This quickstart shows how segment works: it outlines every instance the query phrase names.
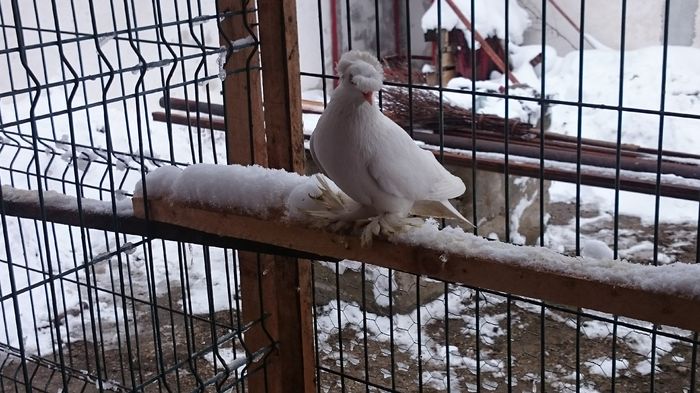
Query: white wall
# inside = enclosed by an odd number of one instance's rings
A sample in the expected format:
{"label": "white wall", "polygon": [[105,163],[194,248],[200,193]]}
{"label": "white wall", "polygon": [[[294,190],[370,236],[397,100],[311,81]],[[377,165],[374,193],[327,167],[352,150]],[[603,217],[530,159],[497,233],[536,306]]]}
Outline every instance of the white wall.
{"label": "white wall", "polygon": [[695,47],[700,48],[700,7],[696,10],[695,15],[695,22],[694,31],[695,35],[693,43],[694,48]]}
{"label": "white wall", "polygon": [[[299,42],[300,64],[300,69],[305,72],[322,73],[322,67],[320,37],[321,36],[320,25],[318,18],[318,0],[297,0],[297,15]],[[331,22],[329,1],[322,1],[324,52],[323,54],[325,59],[324,64],[326,74],[332,74],[332,61],[330,24]],[[321,79],[309,77],[302,77],[301,82],[302,86],[302,90],[317,89],[321,88],[322,84]]]}
{"label": "white wall", "polygon": [[[663,44],[664,1],[627,1],[625,47],[629,50]],[[620,47],[621,30],[621,1],[601,0],[587,0],[584,31],[606,46],[617,49]],[[669,32],[669,43],[673,45],[691,45],[700,46],[698,35],[700,31],[700,21],[697,17],[698,7],[698,0],[671,1]],[[561,54],[578,48],[579,34],[550,3],[547,8],[547,43],[554,46]],[[541,37],[541,4],[542,0],[518,0],[530,12],[533,19],[533,26],[526,35],[526,42],[532,44],[540,43]],[[557,4],[579,25],[581,0],[557,0]],[[586,43],[586,48],[591,48],[590,43]],[[694,22],[692,15],[696,16]]]}
{"label": "white wall", "polygon": [[[297,0],[297,9],[300,61],[301,70],[306,72],[321,73],[322,69],[319,22],[318,17],[318,0]],[[374,53],[376,49],[376,28],[374,2],[368,2],[350,1],[352,43],[353,49],[364,49]],[[422,16],[430,4],[430,0],[413,0],[409,2],[410,10],[411,51],[413,55],[422,55],[429,54],[430,46],[425,43],[420,25]],[[393,1],[387,0],[380,0],[379,22],[381,43],[380,47],[382,55],[395,55],[394,26],[394,19],[392,11]],[[330,5],[332,0],[322,0],[324,51],[323,55],[326,74],[333,74]],[[337,0],[338,39],[341,54],[348,49],[348,44],[346,18],[346,0]],[[406,51],[406,16],[404,8],[406,2],[400,0],[401,12],[400,21],[401,47],[404,55]],[[302,77],[302,90],[319,89],[322,87],[320,78]]]}

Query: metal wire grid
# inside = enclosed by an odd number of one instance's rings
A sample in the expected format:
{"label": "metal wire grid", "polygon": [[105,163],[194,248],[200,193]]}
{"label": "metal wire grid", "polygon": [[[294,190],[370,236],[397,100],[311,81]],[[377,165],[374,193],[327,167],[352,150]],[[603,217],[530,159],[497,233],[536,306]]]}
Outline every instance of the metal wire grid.
{"label": "metal wire grid", "polygon": [[[691,333],[671,328],[655,329],[651,324],[558,305],[546,304],[536,300],[481,289],[448,284],[445,292],[444,283],[409,275],[405,276],[406,282],[413,281],[413,285],[397,289],[396,275],[389,283],[388,270],[358,263],[340,262],[338,266],[323,264],[315,266],[317,276],[327,270],[343,272],[337,288],[316,288],[317,301],[328,296],[327,290],[337,289],[340,302],[335,299],[317,307],[316,327],[318,340],[317,351],[319,391],[449,391],[459,389],[470,391],[539,391],[543,389],[551,391],[642,391],[651,389],[651,383],[637,369],[657,367],[654,388],[659,391],[693,390],[692,378],[697,369],[697,341]],[[361,293],[363,270],[370,273],[365,284],[382,293],[386,301],[383,308],[371,304],[376,296],[371,289],[360,299],[349,298],[347,293]],[[545,348],[546,378],[540,378],[540,345]],[[545,308],[545,330],[540,329],[540,309]],[[399,305],[401,300],[411,299],[414,303]],[[612,366],[613,356],[617,356],[617,370]]]}
{"label": "metal wire grid", "polygon": [[[2,390],[19,390],[23,384],[39,391],[86,391],[91,384],[103,389],[141,390],[147,386],[166,391],[204,390],[208,383],[216,384],[232,371],[223,357],[230,347],[235,360],[255,354],[236,352],[242,345],[238,301],[235,257],[231,250],[123,236],[116,231],[98,231],[11,218],[3,214],[4,264],[22,272],[39,291],[1,287],[4,326],[11,326],[10,311],[19,316],[18,299],[27,295],[33,307],[29,328],[48,332],[52,346],[44,351],[38,341],[33,357],[23,341],[4,348]],[[472,390],[512,390],[527,378],[540,389],[581,391],[590,378],[612,390],[628,391],[629,375],[618,376],[618,357],[634,355],[649,363],[651,377],[641,382],[647,389],[664,391],[674,380],[693,392],[696,384],[698,336],[581,310],[573,310],[520,297],[438,282],[443,294],[426,301],[426,279],[408,276],[416,285],[396,289],[396,272],[363,264],[358,268],[361,279],[349,283],[338,265],[331,265],[333,288],[328,302],[317,284],[315,315],[318,387],[322,391],[379,389],[384,391],[447,390],[465,384]],[[42,58],[39,78],[33,81],[28,72],[10,77],[11,92],[1,94],[0,99],[11,99],[15,117],[1,119],[3,143],[0,148],[3,182],[19,187],[52,190],[110,201],[116,218],[119,198],[149,169],[165,163],[224,162],[220,136],[199,127],[188,127],[184,141],[177,136],[186,131],[168,124],[163,135],[148,118],[150,98],[179,91],[210,104],[219,72],[203,59],[220,56],[222,48],[205,45],[203,26],[228,15],[214,11],[203,13],[201,3],[169,22],[162,18],[164,6],[155,1],[151,10],[157,23],[136,24],[135,4],[124,2],[124,9],[110,1],[111,15],[124,12],[134,24],[119,28],[114,18],[104,33],[92,23],[92,33],[79,33],[75,2],[71,4],[73,29],[60,26],[55,7],[52,28],[40,27],[37,1],[33,3],[37,27],[18,24],[16,0],[11,11],[0,7],[3,32],[37,33],[39,43],[11,46],[5,33],[5,47],[0,53],[7,59],[27,57],[27,52],[59,50],[74,43],[79,56],[71,60],[60,54],[62,80],[49,81],[47,55]],[[194,312],[190,269],[204,265],[204,282],[212,288],[211,264],[223,261],[229,313],[216,311],[213,293],[209,293],[206,313]],[[106,110],[111,104],[122,110],[127,119],[128,143],[124,146],[100,145],[100,135],[114,133],[115,115]],[[62,118],[74,122],[80,112],[85,114],[89,136],[83,141],[71,132],[67,139],[56,133],[56,125]],[[28,113],[21,114],[19,102],[55,88],[67,98],[63,107],[50,97],[44,113],[35,101]],[[80,288],[77,316],[60,312],[71,309],[58,295],[73,286]],[[397,312],[396,292],[407,292],[416,299],[413,312]],[[116,350],[105,342],[103,335],[110,330],[101,315],[114,315]],[[578,102],[566,102],[544,97],[536,102],[576,106],[579,110],[600,105],[582,102],[581,89]],[[13,257],[13,251],[36,245],[41,249],[38,267],[30,256]],[[686,114],[619,107],[611,110],[696,118]],[[172,56],[171,60],[144,60],[147,45],[157,46],[158,53]],[[82,62],[96,51],[100,57],[98,72],[90,74]],[[580,253],[581,206],[579,193],[576,205],[576,254]],[[386,83],[408,88],[410,101],[414,90],[431,88],[413,83],[410,61],[408,83]],[[322,74],[303,72],[304,77],[321,77],[325,93],[332,75],[322,63]],[[90,100],[88,83],[97,78],[101,83],[102,98]],[[82,335],[76,338],[61,329],[79,318]],[[148,89],[145,74],[159,68],[160,84]],[[376,291],[387,305],[372,312],[370,291]],[[638,340],[649,339],[649,349],[629,348],[627,336]],[[44,308],[51,318],[48,326],[37,326],[37,311]],[[177,261],[176,265],[165,263],[165,280],[156,274],[157,259]],[[126,46],[116,45],[116,60],[99,48],[114,41]],[[668,357],[685,378],[667,377]],[[348,301],[343,287],[359,287],[360,298]],[[589,372],[588,353],[602,354],[592,360],[604,376]],[[351,2],[345,2],[347,30],[351,36]],[[166,39],[165,30],[179,26],[177,39]],[[658,198],[654,245],[659,246]],[[619,234],[619,214],[615,213],[615,252]],[[437,92],[464,92],[443,87],[445,81],[439,81]],[[201,359],[212,352],[213,372]],[[552,353],[569,353],[564,360],[553,362]],[[434,353],[436,342],[444,343],[445,352]],[[473,105],[478,96],[500,95],[478,92],[471,95]],[[100,296],[113,299],[105,309],[100,302]],[[74,252],[63,256],[68,238]],[[443,129],[440,125],[440,153],[444,152]],[[602,324],[609,333],[600,335],[594,327]],[[322,31],[322,3],[318,1],[320,31]],[[144,320],[136,317],[143,310],[152,312]],[[664,339],[673,340],[670,349],[659,344]],[[555,374],[572,376],[563,384]],[[544,233],[544,214],[540,216],[540,235]],[[505,211],[511,211],[510,198],[505,197]],[[165,296],[159,292],[158,283],[166,284]],[[186,64],[195,63],[195,79]],[[120,87],[113,97],[107,94],[115,85]],[[188,155],[175,148],[184,142]],[[200,330],[207,341],[198,347]],[[408,55],[410,59],[410,35],[406,35]],[[104,289],[101,274],[110,278]],[[411,15],[406,11],[406,25],[410,27]],[[474,203],[472,214],[475,220],[479,213]],[[505,97],[533,100],[505,93]],[[42,133],[46,121],[50,134]]]}
{"label": "metal wire grid", "polygon": [[[413,308],[397,311],[394,301],[401,289],[397,290],[395,277],[398,272],[369,265],[343,261],[333,266],[322,263],[314,265],[316,350],[318,391],[462,391],[587,391],[591,389],[606,391],[696,391],[698,364],[697,356],[698,336],[694,333],[580,309],[574,309],[507,294],[446,283],[435,283],[442,291],[433,289],[432,297],[425,299],[421,294],[426,283],[424,278],[413,276],[408,298],[414,298]],[[437,86],[429,86],[413,80],[415,64],[407,62],[407,81],[385,80],[385,86],[404,88],[407,92],[409,125],[407,132],[414,136],[414,96],[416,91],[433,91],[443,103],[445,93],[469,94],[474,109],[478,97],[504,97],[505,118],[509,117],[509,103],[513,100],[539,103],[542,119],[549,105],[565,105],[577,108],[576,197],[574,208],[575,235],[572,255],[581,255],[581,239],[596,229],[586,228],[582,222],[584,212],[581,192],[582,122],[584,109],[611,110],[617,112],[617,128],[614,211],[612,225],[614,258],[618,258],[624,230],[620,210],[622,123],[624,113],[640,113],[656,115],[659,121],[654,224],[652,230],[653,253],[640,263],[659,264],[658,251],[670,247],[674,237],[659,220],[661,168],[665,118],[700,119],[696,114],[666,111],[665,104],[670,0],[664,2],[662,85],[659,110],[623,106],[627,1],[622,0],[620,27],[619,101],[617,107],[583,100],[585,51],[579,49],[578,96],[577,101],[567,101],[546,95],[546,72],[541,73],[540,97],[533,98],[511,93],[507,77],[503,93],[477,91],[475,74],[476,64],[472,56],[471,91],[448,88],[439,70]],[[330,87],[337,78],[327,64],[323,15],[327,12],[339,16],[337,26],[330,26],[332,36],[342,34],[348,41],[332,44],[332,52],[353,49],[353,28],[374,29],[374,46],[359,48],[375,52],[381,58],[380,23],[387,23],[391,17],[380,11],[380,1],[374,0],[374,18],[361,22],[352,19],[353,8],[361,6],[349,1],[332,1],[328,4],[320,1],[316,3],[321,73],[302,69],[302,78],[320,81],[324,104],[328,103]],[[404,12],[397,42],[402,43],[400,55],[413,59],[410,30],[420,16],[411,15],[411,2],[392,2]],[[510,123],[504,122],[504,210],[509,214],[513,211],[509,167]],[[696,246],[688,253],[686,262],[700,262],[698,226],[689,224],[681,238],[691,238]],[[545,140],[541,137],[539,147],[539,195],[545,195]],[[546,223],[545,199],[539,196],[539,245],[544,246]],[[437,105],[439,150],[441,160],[445,150],[442,105]],[[580,2],[579,48],[584,48],[586,0]],[[541,4],[541,31],[546,32],[549,1],[543,0]],[[546,63],[546,34],[541,35],[542,69]],[[474,182],[467,185],[475,202],[480,191]],[[441,45],[437,45],[436,68],[442,70]],[[479,222],[478,203],[473,203],[471,220]],[[442,25],[441,10],[447,3],[437,2],[438,27]],[[511,222],[505,219],[505,239],[510,239]],[[471,161],[476,163],[476,144],[471,144]],[[506,38],[508,34],[508,4],[505,0]],[[476,124],[471,122],[471,139],[476,139]],[[335,272],[335,280],[328,280],[326,269]],[[477,177],[476,165],[471,165],[472,179]],[[380,297],[386,300],[384,307],[376,307]],[[347,274],[348,265],[354,266],[355,274]],[[540,121],[539,130],[544,135],[545,123]],[[509,53],[509,41],[505,39],[505,53]],[[475,38],[472,33],[470,47],[475,48]],[[473,0],[470,15],[476,15]]]}
{"label": "metal wire grid", "polygon": [[[0,255],[0,271],[8,280],[0,281],[0,306],[4,331],[0,333],[0,391],[197,391],[245,389],[247,377],[259,371],[245,368],[251,358],[266,356],[270,348],[247,348],[242,341],[243,333],[263,320],[262,309],[257,319],[244,324],[240,315],[238,264],[235,250],[121,234],[119,212],[124,209],[135,183],[158,166],[226,162],[225,136],[201,127],[154,123],[149,117],[163,95],[166,112],[170,113],[167,97],[174,95],[209,103],[220,100],[221,80],[227,76],[221,67],[232,52],[242,46],[219,45],[219,25],[235,13],[216,9],[214,2],[190,1],[74,1],[61,3],[37,0],[30,3],[14,1],[0,3],[0,25],[4,34],[0,54],[4,78],[0,98],[0,177],[3,185],[39,191],[41,216],[46,218],[45,205],[57,193],[103,200],[113,219],[113,230],[93,230],[84,222],[89,214],[78,198],[76,212],[82,225],[69,226],[8,216],[2,206],[3,246]],[[256,12],[247,1],[242,1],[239,13]],[[257,48],[256,38],[245,45]],[[251,68],[227,72],[248,72]]]}

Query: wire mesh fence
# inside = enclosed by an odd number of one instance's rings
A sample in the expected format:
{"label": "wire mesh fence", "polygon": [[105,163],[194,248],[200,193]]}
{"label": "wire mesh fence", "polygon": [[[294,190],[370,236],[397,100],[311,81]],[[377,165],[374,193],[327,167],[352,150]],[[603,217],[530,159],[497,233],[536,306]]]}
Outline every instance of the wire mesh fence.
{"label": "wire mesh fence", "polygon": [[[274,380],[266,358],[281,348],[268,324],[272,310],[265,308],[262,282],[268,270],[264,257],[238,253],[234,240],[181,236],[176,242],[152,221],[130,219],[134,185],[159,166],[207,163],[259,162],[253,143],[258,100],[249,93],[260,83],[259,38],[255,1],[82,1],[11,0],[1,3],[0,90],[0,168],[3,245],[0,257],[0,391],[285,391]],[[669,0],[648,6],[659,12],[656,48],[641,49],[629,32],[635,16],[624,0],[615,6],[617,20],[608,24],[610,49],[596,41],[589,17],[594,1],[581,1],[578,8],[552,1],[436,1],[297,1],[305,134],[310,134],[338,79],[333,70],[341,51],[366,49],[384,61],[386,82],[376,104],[465,181],[469,192],[457,201],[461,211],[478,225],[473,234],[514,243],[544,246],[573,256],[600,253],[645,264],[700,262],[698,242],[700,159],[692,131],[699,122],[696,79],[688,78],[685,66],[698,56],[693,49],[673,47],[681,14]],[[353,261],[312,262],[315,371],[317,391],[696,391],[698,333],[448,282]],[[242,265],[257,284],[258,309],[243,308]],[[34,190],[35,212],[15,208],[25,197],[21,190]],[[234,129],[252,141],[244,147],[231,135]],[[562,33],[565,13],[578,31]],[[255,333],[264,345],[248,345]],[[71,218],[54,215],[56,205]],[[316,171],[309,158],[306,173]]]}
{"label": "wire mesh fence", "polygon": [[[683,97],[685,87],[669,87],[679,80],[689,56],[697,56],[693,49],[670,47],[683,35],[682,4],[655,1],[643,18],[629,8],[626,1],[601,4],[589,0],[565,5],[555,1],[449,1],[377,3],[365,6],[346,1],[316,2],[303,10],[318,12],[319,22],[300,33],[313,34],[321,61],[302,60],[302,83],[309,87],[304,98],[328,103],[336,77],[333,65],[344,50],[365,49],[383,60],[386,81],[377,103],[384,112],[464,179],[469,192],[457,203],[478,226],[473,233],[516,243],[550,247],[569,255],[606,256],[647,264],[698,263],[698,140],[686,139],[700,119]],[[696,391],[697,339],[696,333],[481,289],[445,283],[348,261],[316,268],[317,355],[320,385],[331,391],[671,391]],[[664,190],[671,165],[682,162],[688,192]],[[640,20],[662,32],[654,37],[630,36],[631,27]],[[687,207],[684,219],[673,212],[675,203]],[[313,130],[314,116],[307,114],[308,130]]]}
{"label": "wire mesh fence", "polygon": [[[202,102],[221,101],[221,66],[231,52],[242,48],[219,44],[219,23],[255,11],[242,1],[237,11],[217,9],[215,2],[173,2],[9,1],[0,5],[0,20],[3,32],[2,58],[1,165],[4,201],[12,198],[16,189],[38,190],[39,219],[15,218],[2,209],[3,240],[0,289],[2,296],[2,374],[0,391],[201,391],[245,388],[245,378],[256,370],[244,370],[248,358],[265,355],[267,349],[248,349],[242,341],[243,332],[263,319],[262,313],[245,323],[241,317],[236,250],[201,244],[169,241],[148,235],[149,222],[139,223],[147,237],[124,234],[124,215],[128,215],[133,185],[158,166],[226,162],[225,136],[201,127],[157,123],[150,117],[162,97],[173,95]],[[47,210],[60,194],[104,201],[98,205],[79,198],[69,203],[78,224],[68,226],[49,222]],[[94,229],[96,211],[105,214],[103,230]],[[244,45],[255,47],[255,39]]]}

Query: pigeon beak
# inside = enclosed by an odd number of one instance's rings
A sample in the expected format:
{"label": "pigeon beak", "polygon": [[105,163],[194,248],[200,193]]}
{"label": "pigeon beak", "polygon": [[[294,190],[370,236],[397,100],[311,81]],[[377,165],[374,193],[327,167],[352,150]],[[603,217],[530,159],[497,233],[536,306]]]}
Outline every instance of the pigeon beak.
{"label": "pigeon beak", "polygon": [[363,94],[365,101],[366,101],[371,105],[373,105],[373,92],[369,91],[371,92],[363,93]]}

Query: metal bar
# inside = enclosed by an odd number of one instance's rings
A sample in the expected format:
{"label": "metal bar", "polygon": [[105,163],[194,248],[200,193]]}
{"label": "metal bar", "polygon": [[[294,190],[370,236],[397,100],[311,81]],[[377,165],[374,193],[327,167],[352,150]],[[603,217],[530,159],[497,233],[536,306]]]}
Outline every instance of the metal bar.
{"label": "metal bar", "polygon": [[[695,201],[700,201],[700,189],[689,185],[662,182],[660,186],[660,195],[670,197]],[[654,195],[656,191],[656,182],[635,178],[629,172],[621,177],[619,188],[625,191],[637,192],[645,194]],[[581,176],[580,182],[584,185],[615,189],[615,179],[613,175],[586,170]],[[577,183],[576,172],[562,168],[548,167],[544,169],[544,178],[548,180],[554,180],[572,183]],[[532,177],[539,177],[539,171],[538,166],[513,159],[507,166],[513,175]],[[503,173],[505,169],[504,160],[478,157],[476,160],[478,169]],[[474,161],[470,156],[449,152],[443,152],[446,164],[470,167]],[[428,143],[435,143],[436,135],[424,133],[414,133],[414,139]],[[172,114],[171,120],[177,124],[189,124],[185,116]],[[222,125],[220,120],[214,119],[213,124],[203,121],[202,127],[211,127],[218,130]],[[153,113],[154,118],[165,120],[165,114],[158,112]],[[451,147],[452,138],[445,136],[446,146]],[[466,145],[460,146],[467,149]]]}

